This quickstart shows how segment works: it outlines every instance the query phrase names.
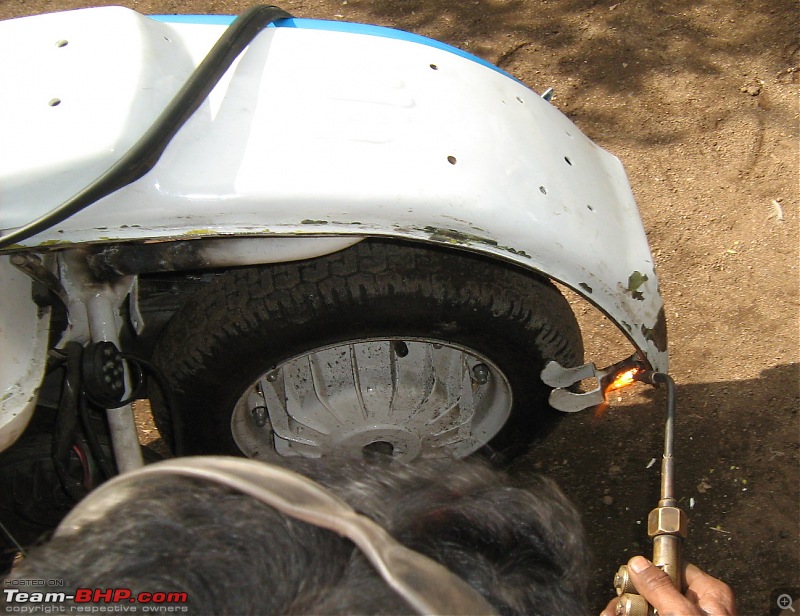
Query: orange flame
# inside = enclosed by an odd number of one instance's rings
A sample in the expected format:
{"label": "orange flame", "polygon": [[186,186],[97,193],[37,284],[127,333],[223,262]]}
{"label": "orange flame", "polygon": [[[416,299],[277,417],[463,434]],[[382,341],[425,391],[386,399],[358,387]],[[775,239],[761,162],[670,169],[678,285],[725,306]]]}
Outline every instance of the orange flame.
{"label": "orange flame", "polygon": [[[606,393],[626,387],[634,383],[637,375],[644,371],[639,367],[636,366],[618,374],[606,389],[605,392]],[[610,406],[607,399],[595,408],[595,418],[599,418],[608,410]]]}
{"label": "orange flame", "polygon": [[639,367],[634,367],[617,375],[612,383],[608,386],[607,391],[617,390],[628,386],[635,382],[635,376],[641,371]]}

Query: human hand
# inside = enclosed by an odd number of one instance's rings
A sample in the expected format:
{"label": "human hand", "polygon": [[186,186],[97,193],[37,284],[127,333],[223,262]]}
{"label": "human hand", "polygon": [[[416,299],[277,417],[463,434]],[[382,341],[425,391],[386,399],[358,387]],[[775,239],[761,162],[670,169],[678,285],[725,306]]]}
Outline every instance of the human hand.
{"label": "human hand", "polygon": [[[684,577],[687,588],[685,595],[680,593],[675,587],[667,574],[642,556],[636,556],[629,561],[628,568],[631,581],[637,590],[658,612],[659,616],[736,616],[735,600],[732,592],[727,584],[707,574],[695,566],[688,563],[684,572]],[[600,616],[615,616],[618,602],[616,597],[606,607]]]}

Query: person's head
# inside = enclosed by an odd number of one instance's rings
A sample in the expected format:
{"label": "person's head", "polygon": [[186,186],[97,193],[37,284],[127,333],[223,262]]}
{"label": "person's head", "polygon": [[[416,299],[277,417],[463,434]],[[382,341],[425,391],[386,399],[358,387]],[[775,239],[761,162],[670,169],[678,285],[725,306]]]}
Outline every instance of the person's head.
{"label": "person's head", "polygon": [[[34,552],[14,570],[13,578],[69,581],[71,588],[128,588],[135,597],[139,592],[186,592],[191,610],[201,613],[409,613],[409,605],[383,580],[356,546],[333,532],[289,517],[245,494],[204,480],[170,475],[141,481],[119,493],[121,500],[100,519],[55,539]],[[364,461],[284,459],[279,462],[317,481],[358,511],[380,524],[399,542],[441,563],[479,592],[501,614],[585,613],[587,562],[584,534],[576,511],[552,481],[536,476],[525,489],[510,485],[506,477],[480,464],[457,461],[431,460],[408,465],[368,463]]]}

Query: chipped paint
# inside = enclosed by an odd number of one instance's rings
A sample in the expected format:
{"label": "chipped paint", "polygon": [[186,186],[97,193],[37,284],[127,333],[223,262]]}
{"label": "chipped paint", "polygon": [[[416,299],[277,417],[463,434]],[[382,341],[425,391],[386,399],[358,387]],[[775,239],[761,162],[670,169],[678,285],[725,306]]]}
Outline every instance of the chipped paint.
{"label": "chipped paint", "polygon": [[665,352],[667,349],[667,329],[665,313],[664,309],[662,307],[656,318],[656,322],[652,328],[648,328],[643,325],[641,327],[641,331],[643,335],[648,341],[652,342],[658,351]]}
{"label": "chipped paint", "polygon": [[466,233],[451,229],[443,229],[430,226],[426,226],[422,230],[429,233],[429,238],[433,241],[463,244],[470,244],[475,243],[493,246],[498,246],[498,242],[495,240],[476,235]]}
{"label": "chipped paint", "polygon": [[307,225],[325,225],[329,224],[328,221],[324,220],[306,219],[302,220],[300,224]]}
{"label": "chipped paint", "polygon": [[46,240],[42,242],[37,246],[44,247],[63,245],[68,245],[72,243],[65,240]]}
{"label": "chipped paint", "polygon": [[208,235],[216,235],[217,233],[216,231],[209,229],[194,229],[192,230],[188,230],[181,235],[195,236]]}
{"label": "chipped paint", "polygon": [[[492,239],[451,229],[443,229],[430,226],[427,226],[420,230],[429,234],[428,239],[433,242],[442,243],[471,246],[480,245],[489,246],[526,259],[531,259],[532,257],[524,251],[507,246],[500,245],[497,241]],[[403,229],[396,227],[397,230],[403,232]]]}
{"label": "chipped paint", "polygon": [[644,283],[648,280],[648,276],[636,270],[629,277],[626,291],[630,293],[634,300],[644,301],[644,296],[639,290]]}
{"label": "chipped paint", "polygon": [[504,246],[497,246],[500,248],[511,253],[522,257],[527,259],[531,259],[532,257],[524,251]]}
{"label": "chipped paint", "polygon": [[593,290],[591,286],[584,282],[580,282],[578,286],[586,291],[586,292],[592,294]]}

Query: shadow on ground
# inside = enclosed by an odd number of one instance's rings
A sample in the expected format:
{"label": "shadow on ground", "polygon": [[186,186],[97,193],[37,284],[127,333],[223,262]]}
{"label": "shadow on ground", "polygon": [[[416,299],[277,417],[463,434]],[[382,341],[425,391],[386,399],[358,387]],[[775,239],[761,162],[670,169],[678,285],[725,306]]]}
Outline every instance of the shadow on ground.
{"label": "shadow on ground", "polygon": [[[691,520],[685,557],[732,585],[742,614],[768,613],[771,590],[781,587],[797,587],[799,566],[797,549],[800,512],[800,443],[798,437],[798,391],[787,391],[783,383],[800,381],[798,363],[766,369],[758,379],[677,386],[676,453],[676,494]],[[650,403],[613,408],[596,418],[591,411],[567,416],[548,440],[513,465],[512,472],[522,483],[527,472],[538,471],[553,477],[584,513],[594,559],[591,587],[592,608],[599,611],[613,595],[612,578],[618,566],[637,553],[652,554],[646,531],[647,514],[658,502],[661,451],[663,447],[664,395],[653,390]]]}

